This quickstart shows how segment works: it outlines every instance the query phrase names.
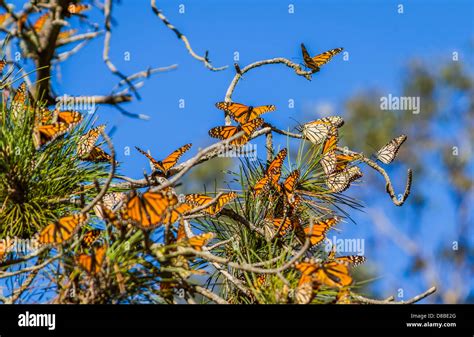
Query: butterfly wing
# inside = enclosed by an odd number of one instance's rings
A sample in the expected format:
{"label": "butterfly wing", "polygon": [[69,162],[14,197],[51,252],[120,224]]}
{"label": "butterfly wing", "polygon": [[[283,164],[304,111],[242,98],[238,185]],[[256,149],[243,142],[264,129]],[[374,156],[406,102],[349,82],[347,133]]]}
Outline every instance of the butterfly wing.
{"label": "butterfly wing", "polygon": [[291,204],[295,203],[294,202],[294,193],[300,174],[299,170],[293,170],[288,176],[285,180],[282,185],[283,186],[283,190],[287,198],[287,201]]}
{"label": "butterfly wing", "polygon": [[135,146],[136,149],[141,153],[147,157],[153,165],[155,169],[165,172],[167,170],[163,167],[162,162],[156,160],[150,155],[139,147]]}
{"label": "butterfly wing", "polygon": [[111,162],[112,158],[110,155],[101,148],[97,146],[94,146],[87,156],[81,158],[82,160],[92,162],[98,163],[99,162]]}
{"label": "butterfly wing", "polygon": [[82,246],[87,248],[92,246],[97,240],[100,236],[102,232],[103,231],[96,229],[91,230],[87,231],[83,237],[82,242]]}
{"label": "butterfly wing", "polygon": [[313,280],[318,283],[326,286],[339,288],[349,286],[353,280],[349,273],[349,267],[345,264],[334,261],[325,263],[313,274]]}
{"label": "butterfly wing", "polygon": [[187,151],[191,148],[192,144],[190,143],[179,148],[173,152],[161,162],[165,173],[176,164],[180,157]]}
{"label": "butterfly wing", "polygon": [[335,258],[335,262],[336,261],[340,263],[346,263],[350,265],[355,266],[365,263],[366,259],[364,256],[356,255],[349,255],[347,256],[343,256]]}
{"label": "butterfly wing", "polygon": [[42,244],[57,244],[69,240],[81,223],[82,224],[87,221],[87,215],[80,213],[60,218],[58,221],[57,221],[48,225],[40,232],[39,237],[39,242]]}
{"label": "butterfly wing", "polygon": [[69,125],[62,123],[58,122],[58,123],[49,124],[45,125],[40,125],[35,128],[33,135],[36,148],[38,148],[51,142],[63,135],[69,130]]}
{"label": "butterfly wing", "polygon": [[[219,126],[209,130],[209,135],[214,138],[217,138],[221,140],[225,140],[230,138],[235,135],[240,131],[240,128],[235,126]],[[242,145],[242,143],[245,143],[247,138],[245,134],[229,143],[232,145]],[[244,140],[240,139],[244,138]]]}
{"label": "butterfly wing", "polygon": [[42,30],[49,16],[49,13],[44,13],[46,14],[41,15],[33,25],[33,28],[36,33],[40,33]]}
{"label": "butterfly wing", "polygon": [[402,135],[393,139],[387,144],[380,149],[376,154],[376,158],[380,161],[385,164],[390,164],[395,158],[402,144],[406,141],[407,137],[406,135]]}
{"label": "butterfly wing", "polygon": [[308,140],[314,144],[319,144],[324,141],[327,137],[329,133],[331,126],[325,123],[321,123],[320,121],[313,121],[315,122],[306,123],[303,127],[302,133]]}
{"label": "butterfly wing", "polygon": [[209,233],[205,233],[200,235],[197,235],[192,237],[187,240],[187,244],[197,251],[202,251],[202,247],[208,243],[208,242],[214,238],[215,234],[210,232]]}
{"label": "butterfly wing", "polygon": [[251,119],[247,119],[251,113],[249,110],[249,107],[243,104],[234,102],[219,102],[215,104],[218,109],[226,111],[233,119],[239,123],[244,123],[249,121]]}
{"label": "butterfly wing", "polygon": [[57,111],[58,121],[61,122],[72,125],[76,125],[81,122],[83,118],[82,114],[76,111],[59,111],[58,113]]}
{"label": "butterfly wing", "polygon": [[312,227],[310,226],[304,228],[305,235],[309,237],[312,245],[315,245],[319,243],[325,238],[326,234],[327,231],[331,228],[338,222],[338,218],[334,217],[335,218],[331,218],[314,223]]}
{"label": "butterfly wing", "polygon": [[80,158],[81,157],[85,156],[91,152],[97,141],[100,135],[105,129],[105,125],[100,125],[90,130],[85,134],[81,136],[78,142],[77,149],[77,154]]}
{"label": "butterfly wing", "polygon": [[310,57],[303,43],[301,45],[303,56],[304,61],[306,66],[314,71],[319,71],[320,67],[329,62],[332,58],[334,56],[341,52],[344,48],[338,48],[332,49],[317,55],[313,57]]}

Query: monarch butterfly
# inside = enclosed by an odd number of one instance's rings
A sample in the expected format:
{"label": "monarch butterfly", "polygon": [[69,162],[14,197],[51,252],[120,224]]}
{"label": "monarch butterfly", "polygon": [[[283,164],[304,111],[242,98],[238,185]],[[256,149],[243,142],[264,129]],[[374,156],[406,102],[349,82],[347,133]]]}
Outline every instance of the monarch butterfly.
{"label": "monarch butterfly", "polygon": [[88,155],[81,158],[81,160],[86,161],[98,163],[99,162],[111,162],[112,158],[111,155],[106,152],[101,148],[96,146],[94,146]]}
{"label": "monarch butterfly", "polygon": [[335,257],[336,251],[334,248],[329,254],[328,257],[329,260],[333,260],[342,263],[346,263],[350,265],[355,266],[365,263],[366,259],[364,256],[358,255],[352,255],[337,257]]}
{"label": "monarch butterfly", "polygon": [[69,240],[79,226],[86,222],[89,217],[85,214],[80,213],[60,218],[58,221],[49,224],[40,232],[39,237],[39,243],[44,244],[58,244],[63,242]]}
{"label": "monarch butterfly", "polygon": [[78,142],[77,149],[77,154],[79,157],[83,157],[90,153],[95,145],[102,131],[103,133],[104,131],[106,126],[104,125],[100,125],[90,130],[85,134],[81,136]]}
{"label": "monarch butterfly", "polygon": [[96,275],[101,271],[102,266],[105,259],[107,247],[103,245],[97,248],[92,251],[92,255],[84,254],[80,254],[77,258],[77,264],[89,274]]}
{"label": "monarch butterfly", "polygon": [[40,33],[42,30],[49,16],[49,12],[40,16],[37,20],[33,25],[33,29],[36,33]]}
{"label": "monarch butterfly", "polygon": [[97,240],[100,236],[102,232],[102,231],[97,229],[93,229],[86,232],[82,239],[81,245],[87,248],[92,246]]}
{"label": "monarch butterfly", "polygon": [[0,60],[0,74],[4,73],[3,72],[3,70],[7,63],[5,59],[1,59],[3,60]]}
{"label": "monarch butterfly", "polygon": [[336,296],[336,304],[352,304],[351,297],[350,289],[345,287],[339,290]]}
{"label": "monarch butterfly", "polygon": [[385,164],[390,164],[394,159],[398,153],[399,150],[402,144],[406,141],[407,137],[407,136],[403,134],[393,139],[388,143],[381,148],[376,154],[376,158],[380,161]]}
{"label": "monarch butterfly", "polygon": [[11,105],[14,118],[21,121],[21,118],[24,114],[24,110],[27,109],[26,102],[30,97],[29,98],[29,93],[26,84],[26,82],[22,82],[17,89],[13,98]]}
{"label": "monarch butterfly", "polygon": [[311,245],[315,245],[321,242],[325,238],[326,234],[326,232],[334,226],[340,220],[336,217],[332,217],[334,218],[331,218],[319,221],[311,226],[304,228],[304,234],[310,238]]}
{"label": "monarch butterfly", "polygon": [[76,111],[50,111],[49,109],[42,107],[37,108],[37,113],[41,122],[41,124],[45,124],[53,122],[61,122],[69,125],[74,126],[81,122],[83,118],[82,114]]}
{"label": "monarch butterfly", "polygon": [[130,195],[123,214],[127,220],[131,221],[135,225],[143,229],[152,229],[162,224],[167,210],[177,205],[178,204],[178,200],[176,196],[172,194],[167,194],[160,192],[154,192],[148,191],[140,195],[140,194],[134,192]]}
{"label": "monarch butterfly", "polygon": [[126,194],[122,192],[110,192],[112,193],[108,193],[103,196],[102,201],[103,206],[113,210],[119,205],[126,199]]}
{"label": "monarch butterfly", "polygon": [[[116,212],[106,207],[101,207],[101,210],[102,218],[119,230],[121,230],[124,228],[122,219],[119,219]],[[124,210],[119,213],[123,214]],[[123,216],[124,219],[127,216]]]}
{"label": "monarch butterfly", "polygon": [[254,107],[252,106],[247,106],[243,104],[239,103],[231,102],[216,102],[216,107],[221,110],[228,112],[231,117],[237,122],[241,124],[246,123],[250,121],[255,119],[266,112],[275,111],[276,107],[273,105],[266,105]]}
{"label": "monarch butterfly", "polygon": [[337,136],[335,132],[336,128],[333,128],[332,133],[327,140],[323,143],[322,156],[320,160],[320,163],[326,176],[330,175],[334,172],[336,168],[336,164],[337,160],[335,151],[337,143]]}
{"label": "monarch butterfly", "polygon": [[[204,209],[204,213],[205,212],[211,215],[215,215],[219,213],[227,203],[231,201],[237,197],[237,195],[234,191],[229,193],[226,193],[221,195],[214,204]],[[213,198],[205,195],[197,194],[189,194],[185,196],[185,201],[193,205],[199,206],[203,206],[210,203]]]}
{"label": "monarch butterfly", "polygon": [[336,166],[335,170],[337,171],[341,171],[347,168],[347,165],[357,160],[361,157],[359,154],[336,154]]}
{"label": "monarch butterfly", "polygon": [[211,232],[201,234],[190,237],[187,236],[184,226],[184,222],[181,221],[178,227],[177,240],[177,242],[185,245],[190,246],[194,249],[198,251],[202,251],[203,246],[205,245],[211,240],[215,237],[215,234]]}
{"label": "monarch butterfly", "polygon": [[57,122],[57,123],[36,126],[33,131],[33,138],[35,146],[37,149],[44,145],[48,144],[66,133],[70,130],[70,126],[68,124],[64,123]]}
{"label": "monarch butterfly", "polygon": [[4,26],[3,25],[5,22],[10,16],[10,15],[7,11],[7,13],[0,14],[0,26]]}
{"label": "monarch butterfly", "polygon": [[186,241],[187,245],[191,246],[194,250],[201,251],[202,251],[202,247],[215,237],[215,234],[211,232],[207,232],[209,233],[199,234],[201,235],[196,235],[187,239]]}
{"label": "monarch butterfly", "polygon": [[279,188],[278,182],[280,178],[282,166],[285,159],[287,155],[287,149],[285,148],[278,153],[269,165],[264,176],[254,185],[253,190],[256,196],[263,192],[267,188],[269,184],[272,184],[275,188]]}
{"label": "monarch butterfly", "polygon": [[4,262],[7,255],[12,249],[14,244],[14,241],[2,239],[1,241],[0,239],[0,263]]}
{"label": "monarch butterfly", "polygon": [[181,203],[168,209],[166,213],[165,212],[164,217],[162,221],[163,224],[168,225],[175,223],[183,214],[188,212],[192,210],[192,206],[186,203]]}
{"label": "monarch butterfly", "polygon": [[314,144],[318,144],[324,141],[329,135],[332,128],[337,128],[341,127],[344,123],[344,121],[341,117],[337,116],[329,116],[304,124],[301,130],[304,136]]}
{"label": "monarch butterfly", "polygon": [[281,236],[286,235],[290,229],[294,228],[294,224],[292,220],[288,217],[284,218],[274,218],[272,222],[276,230],[279,230],[278,234]]}
{"label": "monarch butterfly", "polygon": [[312,57],[311,58],[309,54],[303,43],[301,43],[301,47],[304,61],[305,65],[309,68],[312,69],[313,73],[319,71],[321,66],[322,66],[330,61],[332,57],[339,53],[344,49],[342,48],[338,48],[332,49]]}
{"label": "monarch butterfly", "polygon": [[303,275],[300,279],[297,287],[295,291],[295,300],[297,304],[306,304],[310,303],[313,297],[313,282],[310,276],[307,276]]}
{"label": "monarch butterfly", "polygon": [[71,30],[64,31],[59,33],[58,36],[58,40],[63,40],[68,38],[75,34],[78,31],[75,29],[69,29]]}
{"label": "monarch butterfly", "polygon": [[324,285],[331,287],[342,288],[350,285],[353,280],[349,273],[349,268],[347,264],[336,261],[332,261],[330,262],[325,262],[320,265],[313,275],[313,281],[319,284]]}
{"label": "monarch butterfly", "polygon": [[349,187],[351,182],[360,178],[363,176],[362,172],[358,166],[352,166],[354,167],[347,168],[341,171],[337,171],[331,174],[326,180],[326,184],[332,192],[337,193],[343,192]]}
{"label": "monarch butterfly", "polygon": [[297,200],[298,200],[295,196],[294,192],[300,176],[300,174],[299,170],[293,170],[288,176],[285,180],[282,185],[282,189],[286,197],[287,203],[293,206],[294,206]]}
{"label": "monarch butterfly", "polygon": [[163,161],[157,161],[146,152],[139,148],[135,146],[136,149],[150,160],[153,165],[155,169],[160,171],[166,176],[168,176],[169,170],[176,165],[177,162],[182,155],[191,148],[192,144],[190,143],[179,148],[166,157]]}
{"label": "monarch butterfly", "polygon": [[217,138],[223,140],[229,139],[241,131],[244,131],[244,134],[240,137],[230,142],[231,145],[241,146],[247,143],[250,137],[256,129],[260,127],[264,122],[262,118],[256,118],[248,122],[238,126],[220,126],[213,128],[209,130],[209,135],[214,138]]}
{"label": "monarch butterfly", "polygon": [[73,3],[69,4],[67,9],[69,14],[77,15],[85,11],[90,10],[91,6],[87,4],[76,4]]}

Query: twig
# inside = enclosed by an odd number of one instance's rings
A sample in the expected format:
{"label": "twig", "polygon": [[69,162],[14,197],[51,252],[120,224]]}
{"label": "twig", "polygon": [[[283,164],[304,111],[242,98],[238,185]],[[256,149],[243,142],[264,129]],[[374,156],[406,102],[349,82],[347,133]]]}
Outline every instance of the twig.
{"label": "twig", "polygon": [[112,33],[111,32],[111,20],[112,0],[105,0],[104,6],[105,24],[106,31],[105,36],[103,50],[103,59],[110,71],[125,81],[134,93],[137,99],[140,98],[136,90],[134,85],[129,81],[127,77],[120,72],[111,61],[109,57],[110,42]]}
{"label": "twig", "polygon": [[194,286],[193,286],[196,292],[210,299],[216,303],[219,304],[229,304],[229,303],[219,296],[200,286],[196,285]]}
{"label": "twig", "polygon": [[362,303],[369,304],[412,304],[417,302],[427,297],[432,294],[436,291],[436,287],[431,287],[431,288],[420,294],[406,301],[395,301],[391,300],[391,298],[384,300],[378,300],[367,298],[363,296],[359,295],[353,295],[356,300]]}
{"label": "twig", "polygon": [[192,48],[186,36],[181,33],[176,27],[171,24],[163,14],[163,12],[158,9],[156,5],[156,0],[151,0],[151,6],[153,11],[158,18],[171,30],[175,33],[177,37],[183,41],[186,48],[192,57],[199,61],[204,63],[205,67],[213,71],[220,71],[225,69],[229,66],[213,67],[208,58],[207,54],[203,57],[196,54]]}

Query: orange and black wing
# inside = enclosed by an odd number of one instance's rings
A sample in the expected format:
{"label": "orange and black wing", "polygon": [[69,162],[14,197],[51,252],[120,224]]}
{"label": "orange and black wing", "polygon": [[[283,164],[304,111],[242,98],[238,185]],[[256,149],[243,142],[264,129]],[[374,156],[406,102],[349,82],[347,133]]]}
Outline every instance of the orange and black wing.
{"label": "orange and black wing", "polygon": [[240,103],[230,102],[216,102],[216,107],[229,113],[229,114],[236,122],[241,123],[246,123],[257,118],[262,114],[268,112],[273,111],[277,108],[273,105],[266,105],[254,107],[245,105]]}
{"label": "orange and black wing", "polygon": [[81,136],[78,142],[77,149],[77,154],[79,157],[83,157],[88,155],[92,150],[96,143],[100,135],[105,129],[105,125],[100,125],[90,130],[85,134]]}
{"label": "orange and black wing", "polygon": [[311,245],[315,245],[319,243],[325,238],[326,234],[327,231],[331,228],[338,222],[338,218],[334,217],[335,218],[331,218],[324,220],[322,220],[318,222],[313,224],[312,226],[310,225],[304,229],[305,234],[310,238]]}
{"label": "orange and black wing", "polygon": [[165,173],[176,164],[180,157],[187,151],[191,148],[192,144],[190,143],[181,147],[174,151],[167,157],[163,160],[161,162],[163,168]]}
{"label": "orange and black wing", "polygon": [[155,169],[159,170],[164,172],[165,170],[163,166],[161,161],[158,161],[156,160],[150,155],[146,152],[140,148],[136,146],[134,147],[141,153],[147,157],[153,165]]}
{"label": "orange and black wing", "polygon": [[42,244],[57,244],[61,243],[70,239],[75,232],[79,225],[87,221],[87,215],[80,213],[60,218],[58,221],[57,221],[48,225],[40,232],[39,237],[39,242]]}
{"label": "orange and black wing", "polygon": [[91,247],[97,240],[100,236],[102,232],[102,231],[97,229],[93,229],[86,232],[84,235],[81,243],[83,247]]}
{"label": "orange and black wing", "polygon": [[314,71],[319,71],[320,67],[325,64],[329,62],[332,58],[334,56],[341,52],[344,48],[338,48],[332,49],[320,54],[313,57],[310,57],[308,52],[305,47],[303,43],[302,42],[301,46],[304,62],[306,66]]}

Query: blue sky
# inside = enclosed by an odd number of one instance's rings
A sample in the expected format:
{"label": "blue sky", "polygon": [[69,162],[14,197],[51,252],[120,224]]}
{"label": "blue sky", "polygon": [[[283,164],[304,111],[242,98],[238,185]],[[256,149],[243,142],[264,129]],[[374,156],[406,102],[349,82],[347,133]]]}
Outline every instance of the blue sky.
{"label": "blue sky", "polygon": [[[402,68],[413,58],[421,59],[434,67],[451,59],[453,51],[459,51],[461,60],[473,66],[474,5],[472,1],[451,0],[441,1],[296,1],[158,1],[159,6],[171,22],[187,36],[196,52],[202,56],[207,49],[214,66],[231,65],[223,72],[211,72],[187,53],[181,41],[154,16],[147,0],[136,0],[116,5],[113,13],[117,24],[113,28],[110,58],[123,73],[128,74],[148,68],[178,64],[177,70],[156,75],[147,81],[140,91],[142,99],[124,106],[129,112],[151,115],[150,121],[131,119],[104,105],[98,111],[99,120],[117,128],[114,138],[122,173],[137,178],[149,167],[145,158],[133,150],[130,157],[124,156],[122,149],[136,145],[151,150],[155,158],[161,158],[185,143],[194,142],[194,148],[188,156],[201,147],[215,141],[207,135],[207,130],[223,123],[222,113],[213,106],[215,102],[222,100],[234,73],[234,51],[239,53],[241,67],[258,60],[279,57],[289,58],[302,63],[299,45],[304,42],[312,55],[336,47],[344,47],[349,53],[349,61],[337,56],[308,82],[285,66],[275,65],[257,69],[245,75],[234,93],[233,100],[251,105],[275,104],[278,111],[266,114],[266,120],[284,129],[296,125],[292,118],[302,122],[320,117],[315,107],[331,104],[337,114],[344,116],[344,100],[369,88],[376,88],[387,94],[400,95]],[[61,66],[61,80],[54,80],[55,91],[72,95],[107,94],[118,81],[107,69],[102,60],[102,37],[92,42]],[[376,242],[370,247],[365,248],[369,259],[375,255],[380,256],[378,290],[387,295],[396,293],[397,286],[407,288],[407,297],[423,290],[421,285],[403,277],[403,265],[407,256],[385,242]],[[395,208],[384,191],[384,185],[381,181],[378,201],[364,200],[367,205],[380,207],[390,219],[401,224],[399,228],[409,236],[414,210]],[[345,224],[343,235],[363,237],[374,231],[367,213],[356,214],[357,225]],[[454,207],[448,197],[433,199],[430,208],[445,205],[444,219],[454,218]],[[403,187],[406,167],[391,169],[396,178],[397,190]],[[429,244],[431,231],[422,229],[415,237]],[[288,3],[295,4],[295,14],[288,14]],[[295,109],[288,109],[288,99],[295,100]],[[96,11],[89,14],[101,22],[101,14]],[[179,99],[185,99],[186,109],[179,109]],[[398,3],[403,3],[404,14],[398,14]],[[179,14],[179,4],[185,4],[185,14]],[[125,52],[130,52],[131,61],[124,61]],[[433,218],[422,222],[427,229]],[[442,228],[438,226],[434,232],[442,235]],[[383,268],[384,263],[389,263],[391,268]],[[81,31],[86,31],[88,26],[82,25]],[[285,139],[277,138],[284,145]]]}

